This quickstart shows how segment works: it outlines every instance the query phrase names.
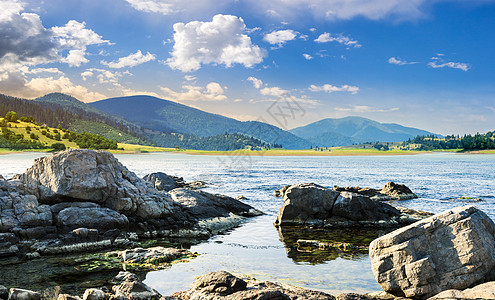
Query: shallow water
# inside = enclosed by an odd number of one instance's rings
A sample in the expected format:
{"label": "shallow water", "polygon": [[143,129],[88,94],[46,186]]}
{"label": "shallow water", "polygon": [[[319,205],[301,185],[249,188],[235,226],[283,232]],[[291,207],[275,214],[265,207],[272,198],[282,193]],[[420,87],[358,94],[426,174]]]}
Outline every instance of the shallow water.
{"label": "shallow water", "polygon": [[[212,271],[225,270],[240,274],[246,274],[259,279],[271,280],[334,293],[350,291],[365,292],[381,290],[371,274],[369,257],[364,253],[342,253],[327,251],[304,252],[298,250],[294,243],[297,238],[307,238],[308,234],[303,232],[279,233],[272,223],[282,203],[281,199],[272,197],[273,191],[287,184],[302,182],[313,182],[330,187],[336,185],[381,188],[389,181],[406,184],[418,195],[419,199],[400,201],[399,205],[436,213],[452,207],[473,204],[487,213],[491,218],[495,218],[495,155],[429,154],[409,156],[345,157],[250,157],[203,156],[163,153],[144,154],[116,155],[120,161],[139,176],[158,171],[182,177],[187,181],[201,180],[214,184],[205,190],[235,197],[241,195],[247,197],[247,203],[265,212],[264,216],[252,219],[227,234],[218,236],[190,248],[202,255],[187,263],[176,264],[165,270],[148,273],[145,282],[165,295],[176,291],[188,289],[196,276]],[[44,154],[25,153],[21,154],[0,155],[0,174],[7,178],[22,171],[31,165],[33,159]],[[312,234],[311,238],[365,244],[383,232],[329,232]],[[483,201],[468,200],[460,197],[478,198]]]}

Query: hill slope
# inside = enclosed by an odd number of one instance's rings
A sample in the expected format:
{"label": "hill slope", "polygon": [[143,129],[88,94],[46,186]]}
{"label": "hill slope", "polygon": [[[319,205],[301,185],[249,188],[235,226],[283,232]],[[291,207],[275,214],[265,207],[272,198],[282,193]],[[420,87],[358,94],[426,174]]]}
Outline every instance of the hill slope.
{"label": "hill slope", "polygon": [[202,137],[217,135],[225,133],[239,133],[254,137],[270,144],[282,144],[283,147],[289,149],[304,149],[310,147],[310,143],[307,141],[275,126],[260,122],[253,121],[247,122],[243,122],[223,116],[202,111],[182,104],[149,96],[132,96],[124,97],[112,98],[91,103],[88,105],[105,112],[117,115],[138,125],[147,128],[157,131],[196,135]]}
{"label": "hill slope", "polygon": [[334,119],[330,118],[321,120],[307,125],[290,130],[290,132],[300,137],[308,140],[320,146],[350,145],[355,143],[370,142],[401,142],[420,135],[429,135],[433,133],[426,131],[391,123],[381,123],[366,118],[358,117],[344,117],[346,118]]}

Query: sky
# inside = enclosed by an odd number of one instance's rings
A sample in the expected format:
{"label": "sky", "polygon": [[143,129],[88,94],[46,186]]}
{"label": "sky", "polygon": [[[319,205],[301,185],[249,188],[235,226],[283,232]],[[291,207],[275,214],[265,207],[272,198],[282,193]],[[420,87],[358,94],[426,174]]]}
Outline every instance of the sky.
{"label": "sky", "polygon": [[131,95],[151,95],[243,121],[258,120],[289,129],[308,124],[321,119],[360,116],[387,123],[397,123],[442,134],[482,133],[495,130],[495,0],[181,0],[0,0],[0,93],[31,99],[53,92],[66,93],[86,102]]}

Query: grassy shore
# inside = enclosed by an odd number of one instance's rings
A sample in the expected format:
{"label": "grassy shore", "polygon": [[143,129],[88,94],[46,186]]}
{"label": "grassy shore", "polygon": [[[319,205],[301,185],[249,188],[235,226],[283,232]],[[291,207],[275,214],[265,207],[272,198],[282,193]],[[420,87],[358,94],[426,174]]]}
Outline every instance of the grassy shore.
{"label": "grassy shore", "polygon": [[[118,147],[124,150],[106,150],[114,154],[128,154],[151,153],[163,152],[176,153],[180,153],[192,155],[214,155],[237,156],[381,156],[414,155],[436,152],[461,153],[468,154],[495,154],[495,150],[486,150],[463,152],[459,149],[455,150],[431,151],[399,150],[397,149],[385,151],[380,151],[376,149],[367,149],[343,147],[334,147],[329,151],[316,151],[312,149],[300,150],[272,149],[268,150],[254,151],[246,149],[230,151],[218,151],[196,150],[181,149],[157,147],[118,143]],[[50,152],[52,149],[29,149],[17,150],[0,148],[0,155],[5,154],[28,152]]]}

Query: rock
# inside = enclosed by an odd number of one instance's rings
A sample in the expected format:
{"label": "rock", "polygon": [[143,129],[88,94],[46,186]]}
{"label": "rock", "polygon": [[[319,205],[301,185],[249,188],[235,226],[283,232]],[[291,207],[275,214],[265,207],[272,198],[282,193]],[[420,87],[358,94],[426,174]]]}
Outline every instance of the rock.
{"label": "rock", "polygon": [[39,300],[41,299],[41,295],[40,293],[28,290],[16,288],[12,288],[11,287],[10,292],[9,300]]}
{"label": "rock", "polygon": [[57,215],[57,226],[67,232],[82,227],[96,229],[103,231],[116,228],[123,229],[128,226],[129,222],[126,216],[110,209],[106,208],[83,208],[71,207],[63,210]]}
{"label": "rock", "polygon": [[[3,300],[7,300],[9,296],[9,292],[7,288],[2,285],[0,285],[0,299]],[[4,179],[2,178],[4,177],[0,178],[0,179]]]}
{"label": "rock", "polygon": [[249,217],[261,214],[252,207],[230,197],[221,195],[214,195],[209,193],[182,188],[171,190],[170,195],[175,202],[180,203],[189,214],[199,220],[203,220],[218,217],[228,217],[232,213],[240,216]]}
{"label": "rock", "polygon": [[288,188],[292,186],[293,185],[287,185],[283,187],[279,190],[275,190],[273,194],[274,197],[284,197],[285,193],[285,192]]}
{"label": "rock", "polygon": [[90,288],[92,289],[86,289],[83,296],[83,300],[105,300],[105,294],[102,290],[94,288]]}
{"label": "rock", "polygon": [[389,205],[376,201],[370,200],[370,198],[356,193],[346,192],[341,192],[335,202],[332,213],[332,216],[345,218],[349,220],[358,221],[371,221],[388,220],[392,218],[400,216],[400,211]]}
{"label": "rock", "polygon": [[155,290],[138,280],[137,276],[132,274],[125,277],[125,278],[119,285],[113,286],[112,290],[113,290],[115,294],[114,299],[118,298],[122,298],[140,300],[156,300],[161,298],[161,295]]}
{"label": "rock", "polygon": [[284,196],[284,205],[279,211],[275,224],[277,226],[313,226],[334,228],[338,227],[361,226],[384,227],[391,227],[398,226],[402,224],[410,224],[422,218],[426,218],[420,214],[411,215],[416,211],[406,211],[402,212],[388,204],[372,200],[368,197],[361,194],[345,191],[331,190],[321,186],[311,183],[302,183],[283,188]]}
{"label": "rock", "polygon": [[137,216],[143,219],[163,217],[165,215],[173,215],[179,208],[175,207],[167,195],[156,190],[147,182],[139,178],[125,167],[109,152],[78,149],[68,149],[49,156],[36,159],[33,166],[20,175],[15,175],[14,179],[21,181],[27,193],[35,195],[41,203],[51,204],[65,202],[94,202],[128,216]]}
{"label": "rock", "polygon": [[371,188],[351,187],[342,187],[334,186],[333,190],[340,192],[350,192],[360,194],[369,197],[373,200],[383,201],[396,200],[404,200],[417,198],[417,195],[412,192],[408,187],[402,184],[397,184],[393,182],[389,182],[380,190]]}
{"label": "rock", "polygon": [[445,300],[478,299],[491,299],[491,300],[495,299],[495,281],[484,283],[471,288],[460,291],[461,290],[447,290],[440,293],[428,299],[429,300]]}
{"label": "rock", "polygon": [[185,187],[191,189],[195,190],[198,189],[204,188],[208,186],[209,185],[205,182],[200,180],[196,180],[189,182],[185,183]]}
{"label": "rock", "polygon": [[118,256],[121,257],[124,263],[146,264],[150,264],[157,265],[163,263],[168,263],[179,258],[186,256],[190,256],[193,254],[189,251],[184,249],[180,249],[160,247],[154,247],[150,248],[137,248],[124,250],[118,252]]}
{"label": "rock", "polygon": [[228,300],[267,299],[288,299],[301,300],[305,299],[316,300],[332,300],[336,298],[324,293],[296,288],[286,285],[280,285],[275,283],[263,281],[246,281],[227,272],[223,271],[207,273],[192,284],[194,285],[190,291],[173,294],[174,299],[182,299],[195,300],[204,299],[219,300],[224,299]]}
{"label": "rock", "polygon": [[330,216],[333,208],[334,203],[339,195],[339,193],[320,186],[313,183],[303,183],[299,184],[293,185],[285,189],[284,198],[284,206],[279,211],[276,222],[275,220],[276,225],[294,225],[305,222],[309,219],[324,219]]}
{"label": "rock", "polygon": [[81,298],[77,296],[72,296],[68,294],[59,294],[58,298],[56,299],[59,300],[81,300]]}
{"label": "rock", "polygon": [[163,191],[169,191],[176,188],[182,187],[186,186],[185,185],[183,178],[168,175],[162,172],[155,172],[157,173],[152,173],[147,175],[143,177],[143,180],[145,180],[152,183],[154,187],[158,190]]}
{"label": "rock", "polygon": [[431,297],[445,290],[452,289],[465,289],[478,282],[482,282],[495,266],[495,224],[487,215],[473,206],[466,206],[452,209],[396,230],[373,241],[370,246],[370,255],[374,277],[385,291],[398,296],[421,298]]}

